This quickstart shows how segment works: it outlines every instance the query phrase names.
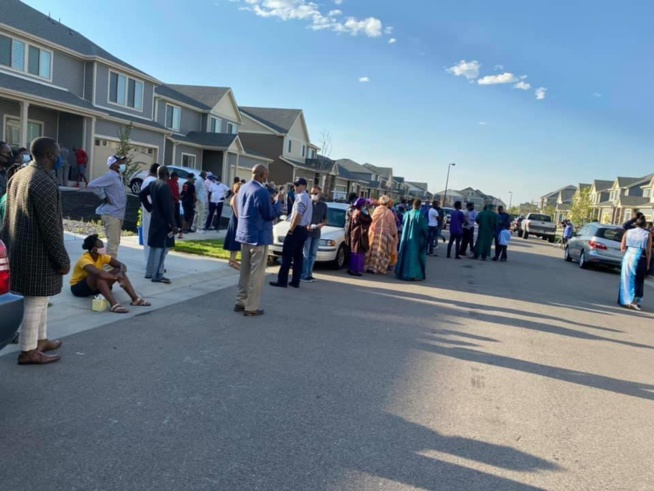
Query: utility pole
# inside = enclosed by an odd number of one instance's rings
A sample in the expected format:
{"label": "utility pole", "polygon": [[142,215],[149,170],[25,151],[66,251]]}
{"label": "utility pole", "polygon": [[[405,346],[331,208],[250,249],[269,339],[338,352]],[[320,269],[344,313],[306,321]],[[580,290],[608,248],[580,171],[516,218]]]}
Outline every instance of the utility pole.
{"label": "utility pole", "polygon": [[445,207],[446,203],[447,194],[449,183],[450,170],[452,166],[456,166],[456,163],[449,163],[448,166],[446,181],[446,184],[443,198],[441,206]]}

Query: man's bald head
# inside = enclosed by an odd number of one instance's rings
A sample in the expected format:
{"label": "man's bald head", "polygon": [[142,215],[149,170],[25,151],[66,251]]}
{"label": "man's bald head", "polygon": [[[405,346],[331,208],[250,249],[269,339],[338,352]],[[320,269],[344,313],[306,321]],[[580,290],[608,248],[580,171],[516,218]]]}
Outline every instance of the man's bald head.
{"label": "man's bald head", "polygon": [[266,181],[270,172],[266,166],[262,164],[257,164],[259,165],[254,166],[252,170],[253,179],[257,181],[262,183]]}

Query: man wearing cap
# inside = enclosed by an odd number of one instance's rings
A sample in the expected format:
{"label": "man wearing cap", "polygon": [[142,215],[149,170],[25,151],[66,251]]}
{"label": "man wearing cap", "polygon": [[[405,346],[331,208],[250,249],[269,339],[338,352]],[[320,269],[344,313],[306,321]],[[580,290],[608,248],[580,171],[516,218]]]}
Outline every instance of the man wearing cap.
{"label": "man wearing cap", "polygon": [[285,238],[282,253],[282,262],[278,274],[278,280],[275,282],[270,282],[270,286],[287,288],[289,281],[288,276],[292,263],[293,271],[293,277],[290,283],[292,287],[299,288],[303,266],[303,257],[304,245],[308,236],[307,226],[311,223],[313,207],[306,191],[308,183],[304,178],[299,178],[293,183],[295,191],[295,196],[290,217],[290,225],[289,230]]}
{"label": "man wearing cap", "polygon": [[102,221],[107,239],[106,244],[107,254],[116,259],[121,238],[122,226],[125,215],[127,203],[127,194],[122,179],[121,173],[125,172],[126,165],[125,163],[126,157],[115,155],[108,158],[107,163],[109,170],[106,174],[92,181],[88,184],[88,188],[97,194],[104,202],[96,209],[96,213],[101,216]]}

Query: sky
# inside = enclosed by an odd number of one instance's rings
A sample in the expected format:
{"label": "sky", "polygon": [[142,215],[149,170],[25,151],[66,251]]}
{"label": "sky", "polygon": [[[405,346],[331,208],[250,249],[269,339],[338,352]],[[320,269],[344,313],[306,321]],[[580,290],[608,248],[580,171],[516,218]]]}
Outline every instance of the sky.
{"label": "sky", "polygon": [[332,140],[331,159],[345,158],[394,169],[394,173],[411,181],[428,182],[431,192],[444,190],[448,163],[454,163],[448,188],[461,189],[470,186],[514,203],[530,201],[562,186],[600,179],[612,180],[618,175],[636,177],[654,172],[652,126],[654,28],[654,2],[643,0],[616,2],[605,0],[553,0],[538,3],[519,0],[404,0],[400,2],[373,0],[138,0],[115,0],[108,2],[81,0],[25,0],[29,4],[78,31],[118,57],[166,83],[231,86],[240,105],[304,109],[312,141],[320,147],[327,132]]}

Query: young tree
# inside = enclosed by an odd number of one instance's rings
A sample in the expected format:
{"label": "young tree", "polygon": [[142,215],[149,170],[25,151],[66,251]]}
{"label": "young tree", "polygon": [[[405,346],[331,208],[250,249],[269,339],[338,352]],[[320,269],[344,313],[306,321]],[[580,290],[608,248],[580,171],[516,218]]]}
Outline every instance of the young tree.
{"label": "young tree", "polygon": [[591,221],[593,211],[590,193],[590,188],[586,188],[576,193],[573,199],[573,202],[570,213],[570,218],[575,225],[579,227]]}
{"label": "young tree", "polygon": [[126,157],[125,163],[126,165],[126,171],[122,174],[122,178],[125,185],[129,185],[132,176],[141,170],[140,164],[133,162],[133,153],[134,147],[131,143],[131,135],[133,128],[132,122],[125,126],[121,126],[120,130],[118,130],[117,135],[119,139],[119,145],[117,153],[118,155]]}
{"label": "young tree", "polygon": [[328,130],[323,130],[320,136],[320,145],[321,147],[320,154],[328,158],[330,157],[332,150],[332,141],[330,133]]}

